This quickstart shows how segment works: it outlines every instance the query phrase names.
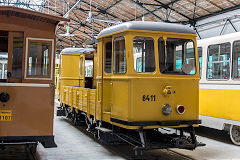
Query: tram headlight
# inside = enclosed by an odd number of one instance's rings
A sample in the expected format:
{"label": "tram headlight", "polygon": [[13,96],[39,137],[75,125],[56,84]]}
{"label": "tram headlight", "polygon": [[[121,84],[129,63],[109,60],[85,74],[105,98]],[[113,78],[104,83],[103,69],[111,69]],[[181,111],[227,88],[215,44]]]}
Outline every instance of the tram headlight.
{"label": "tram headlight", "polygon": [[10,97],[8,93],[6,92],[2,92],[0,95],[0,101],[3,102],[7,102],[8,101]]}
{"label": "tram headlight", "polygon": [[164,115],[168,115],[171,114],[172,110],[172,107],[168,104],[164,104],[163,109],[162,107],[162,112]]}

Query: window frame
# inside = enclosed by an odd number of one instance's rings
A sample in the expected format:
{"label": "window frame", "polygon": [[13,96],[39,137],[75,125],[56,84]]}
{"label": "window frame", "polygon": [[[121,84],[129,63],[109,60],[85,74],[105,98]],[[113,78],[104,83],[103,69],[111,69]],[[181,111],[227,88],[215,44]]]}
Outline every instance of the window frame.
{"label": "window frame", "polygon": [[[207,50],[206,65],[206,80],[209,81],[228,81],[232,79],[232,74],[231,76],[232,70],[232,66],[231,68],[232,64],[232,46],[233,46],[231,42],[229,41],[225,42],[219,43],[209,45],[207,46]],[[229,64],[229,78],[227,79],[209,79],[208,76],[208,72],[209,74],[208,70],[209,54],[209,47],[215,45],[228,44],[226,43],[230,44],[230,48],[229,46],[230,50],[229,57],[230,57]]]}
{"label": "window frame", "polygon": [[[132,40],[132,44],[134,47],[133,41],[134,43],[134,39],[137,37],[142,38],[151,38],[153,41],[153,48],[154,46],[153,50],[154,54],[153,52],[154,58],[154,62],[155,66],[154,71],[150,72],[137,72],[137,69],[136,71],[134,64],[135,66],[135,62],[134,62],[133,63],[133,71],[134,69],[135,73],[140,74],[156,74],[157,70],[156,57],[157,59],[156,54],[156,45],[155,38],[151,36],[141,35],[137,35],[133,37]],[[134,53],[133,48],[132,49],[132,53],[133,61],[134,61]],[[143,59],[142,56],[141,58]],[[137,57],[136,59],[138,59]],[[137,62],[136,63],[137,65]],[[143,63],[142,64],[143,66]]]}
{"label": "window frame", "polygon": [[[50,39],[38,38],[27,37],[26,39],[26,43],[25,60],[25,64],[24,79],[37,80],[52,80],[53,78],[53,67],[54,61],[53,63],[54,55],[54,39]],[[50,44],[49,55],[49,65],[48,74],[47,76],[39,75],[29,75],[29,63],[30,47],[30,43],[33,42],[41,42],[48,43]]]}
{"label": "window frame", "polygon": [[[104,73],[107,75],[112,75],[113,73],[113,50],[114,52],[113,43],[115,38],[118,38],[116,37],[112,38],[110,39],[112,40],[109,40],[103,43],[104,45],[103,44],[104,50],[104,56],[101,58],[105,59],[103,61],[104,65],[103,63],[104,67],[103,65]],[[107,72],[106,71],[106,50],[107,52],[106,47],[107,43],[111,43],[112,46],[111,51],[111,69],[109,73]],[[124,35],[123,37],[125,38]],[[126,50],[126,45],[125,48]]]}
{"label": "window frame", "polygon": [[[200,79],[202,79],[203,67],[203,48],[204,47],[201,46],[197,47],[198,55],[198,59],[199,73]],[[201,58],[202,58],[201,62],[201,66],[200,67],[199,53],[199,48],[201,48]]]}
{"label": "window frame", "polygon": [[[160,74],[167,75],[175,75],[182,76],[180,75],[187,76],[195,76],[197,75],[197,71],[198,73],[199,71],[198,65],[200,64],[197,64],[197,57],[196,53],[197,53],[196,51],[197,47],[197,43],[194,39],[190,38],[174,36],[168,36],[162,35],[164,36],[161,36],[157,38],[158,52],[157,54],[158,58],[159,70]],[[193,43],[193,47],[195,62],[195,73],[193,74],[185,74],[169,73],[163,73],[161,72],[160,63],[159,48],[160,48],[159,45],[159,41],[161,38],[164,42],[165,43],[167,42],[167,39],[180,39],[191,40],[189,41]],[[166,43],[165,45],[164,43],[165,49],[164,53],[166,50],[167,52]],[[165,52],[164,54],[166,54]]]}
{"label": "window frame", "polygon": [[[112,39],[112,73],[108,73],[110,74],[117,75],[122,75],[127,74],[127,58],[128,60],[127,55],[126,41],[126,37],[123,35],[117,35],[119,36],[114,36]],[[115,39],[122,38],[120,37],[124,38],[124,42],[125,56],[125,66],[126,68],[124,73],[118,73],[120,72],[116,73],[115,70],[114,72],[115,66],[114,67],[115,63],[114,54],[115,50],[114,45],[115,47],[114,43]]]}
{"label": "window frame", "polygon": [[238,79],[233,77],[233,71],[234,67],[233,67],[234,53],[234,43],[238,42],[239,41],[240,43],[240,39],[235,39],[237,40],[233,40],[232,43],[231,50],[232,48],[231,53],[232,58],[231,61],[231,67],[230,65],[231,69],[231,80],[236,81],[240,81],[240,78],[238,78]]}

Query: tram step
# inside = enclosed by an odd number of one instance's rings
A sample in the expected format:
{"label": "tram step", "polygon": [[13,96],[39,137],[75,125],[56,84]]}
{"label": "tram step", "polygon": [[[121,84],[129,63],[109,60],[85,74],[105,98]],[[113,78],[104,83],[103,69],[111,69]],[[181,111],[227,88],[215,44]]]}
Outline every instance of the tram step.
{"label": "tram step", "polygon": [[107,133],[112,132],[112,130],[107,128],[101,127],[96,127],[96,129],[102,132],[109,132]]}

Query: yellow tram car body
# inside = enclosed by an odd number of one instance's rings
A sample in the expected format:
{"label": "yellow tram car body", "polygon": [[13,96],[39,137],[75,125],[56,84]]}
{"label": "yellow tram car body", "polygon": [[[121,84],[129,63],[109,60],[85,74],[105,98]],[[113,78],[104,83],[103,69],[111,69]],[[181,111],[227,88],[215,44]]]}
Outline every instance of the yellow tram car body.
{"label": "yellow tram car body", "polygon": [[[187,27],[181,25],[169,24],[154,22],[128,22],[105,29],[98,35],[97,53],[92,51],[90,52],[83,50],[77,53],[76,49],[72,48],[74,53],[68,53],[68,49],[64,49],[61,54],[60,75],[60,102],[62,106],[68,106],[76,112],[85,112],[88,117],[93,117],[93,121],[102,121],[126,129],[134,130],[145,129],[151,129],[165,127],[179,128],[192,126],[196,126],[200,123],[199,116],[199,78],[198,65],[196,41],[196,35],[194,31]],[[165,47],[164,52],[168,51],[174,54],[172,58],[166,59],[164,64],[163,59],[159,60],[159,55],[163,54],[160,47],[167,46],[173,46],[180,44],[182,48],[181,52],[173,47],[176,50],[172,52]],[[176,52],[182,56],[182,61],[184,65],[190,65],[190,61],[194,61],[191,73],[180,73],[181,67],[177,69],[176,63],[177,59]],[[90,77],[86,77],[87,72],[86,67],[86,60],[91,60],[93,73]],[[183,59],[183,57],[187,57],[189,46],[191,47],[192,60]],[[168,73],[163,73],[162,68],[167,64],[171,66]],[[184,106],[184,113],[179,113],[178,106]],[[136,64],[136,56],[142,58],[140,63]],[[167,111],[171,110],[168,115],[164,110],[165,106]],[[170,63],[171,60],[175,62]]]}

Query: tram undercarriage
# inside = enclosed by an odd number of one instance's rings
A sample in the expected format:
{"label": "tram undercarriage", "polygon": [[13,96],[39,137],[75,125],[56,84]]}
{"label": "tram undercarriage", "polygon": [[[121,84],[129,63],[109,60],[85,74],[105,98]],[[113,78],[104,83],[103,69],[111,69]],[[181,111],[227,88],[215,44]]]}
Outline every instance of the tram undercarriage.
{"label": "tram undercarriage", "polygon": [[85,112],[79,111],[77,112],[73,110],[68,106],[63,107],[59,107],[57,111],[57,116],[65,116],[72,121],[75,125],[82,126],[86,126],[88,132],[92,133],[95,138],[101,143],[107,145],[112,145],[127,144],[132,146],[136,156],[142,155],[144,150],[175,148],[193,150],[199,146],[205,146],[205,144],[197,142],[194,127],[191,125],[185,128],[178,128],[175,133],[168,134],[166,129],[163,134],[160,129],[144,129],[141,127],[137,130],[131,130],[122,128],[108,123],[103,121],[94,121],[94,117],[90,116],[90,119]]}

